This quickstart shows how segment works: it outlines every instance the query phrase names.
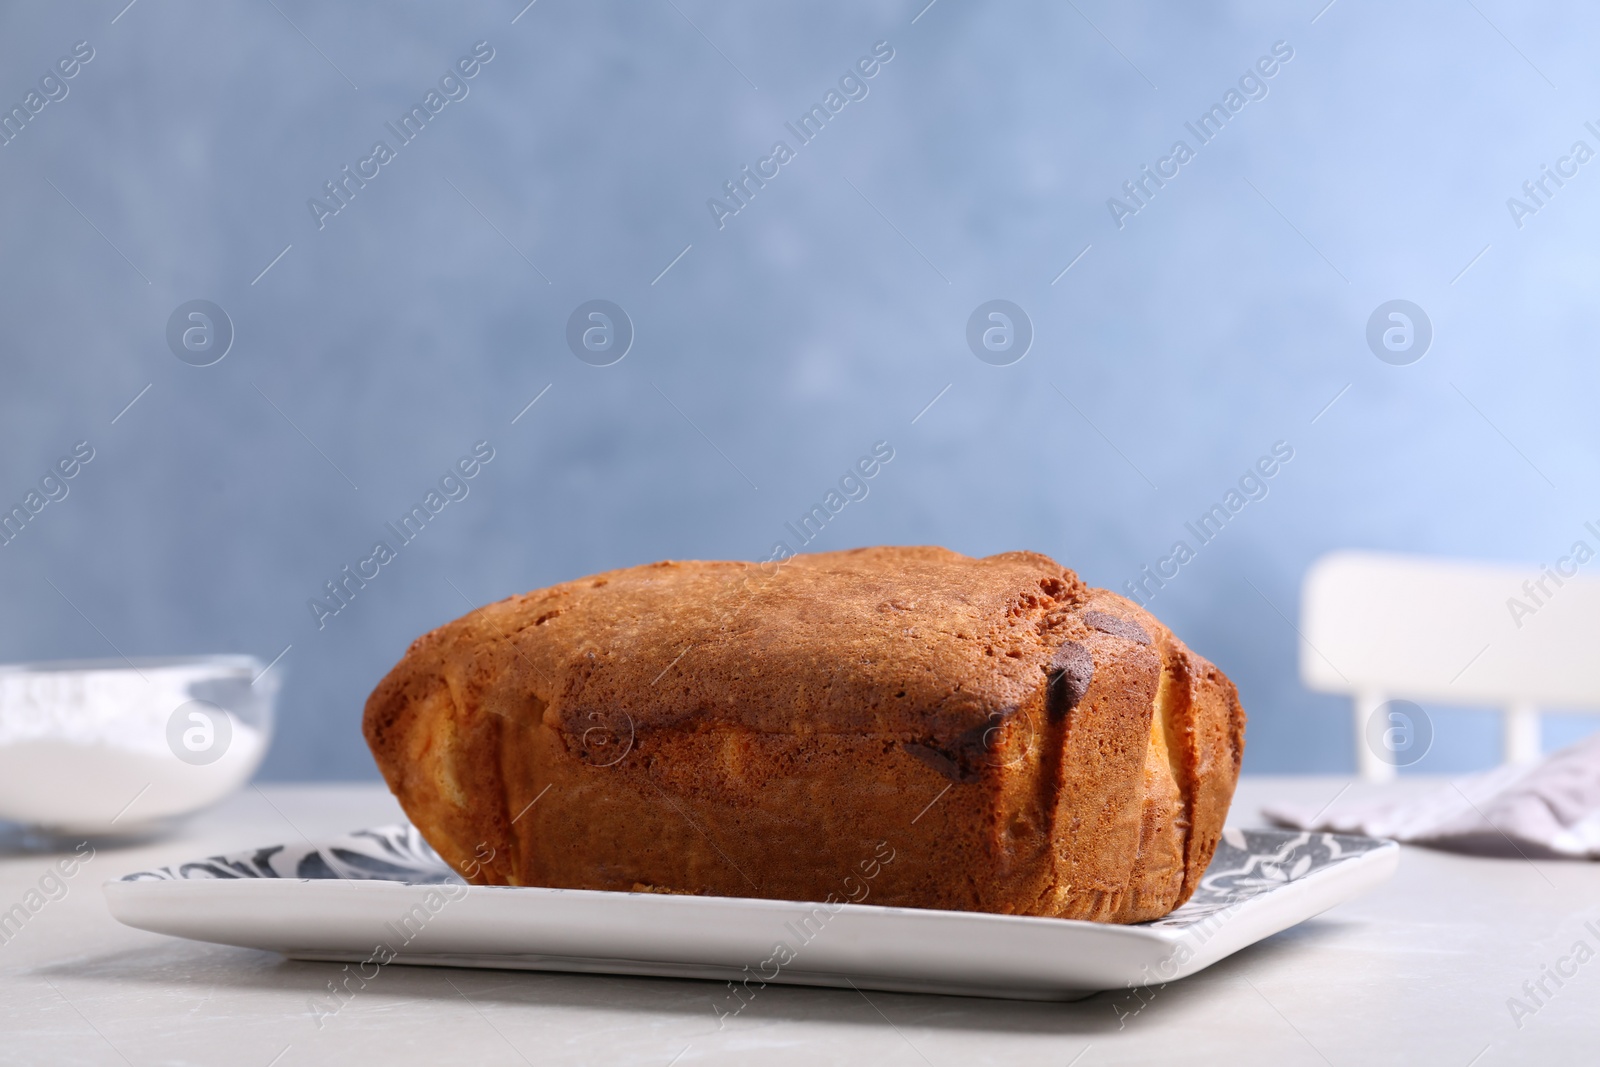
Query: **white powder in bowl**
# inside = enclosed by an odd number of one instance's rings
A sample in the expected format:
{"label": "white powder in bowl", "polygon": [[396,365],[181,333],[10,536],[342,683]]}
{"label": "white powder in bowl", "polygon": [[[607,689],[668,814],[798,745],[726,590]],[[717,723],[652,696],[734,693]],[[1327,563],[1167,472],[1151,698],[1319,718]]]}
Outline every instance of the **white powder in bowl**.
{"label": "white powder in bowl", "polygon": [[[248,656],[122,664],[98,663],[0,667],[0,819],[68,832],[91,833],[137,832],[164,818],[196,811],[222,798],[248,780],[266,752],[276,680],[269,675],[252,687],[249,680],[261,666]],[[176,709],[200,698],[227,708],[226,743],[210,762],[198,763],[179,758],[169,743],[169,723]]]}

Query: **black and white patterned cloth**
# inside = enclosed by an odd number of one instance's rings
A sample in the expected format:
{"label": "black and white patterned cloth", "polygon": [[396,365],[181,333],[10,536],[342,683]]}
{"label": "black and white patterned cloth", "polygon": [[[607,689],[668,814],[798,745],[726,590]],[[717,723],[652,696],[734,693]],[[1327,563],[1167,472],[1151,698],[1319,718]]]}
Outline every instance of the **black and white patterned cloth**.
{"label": "black and white patterned cloth", "polygon": [[1183,928],[1333,866],[1388,846],[1389,842],[1366,837],[1326,833],[1294,832],[1273,829],[1245,830],[1226,828],[1213,858],[1190,901],[1167,916],[1142,925],[1160,928]]}
{"label": "black and white patterned cloth", "polygon": [[[320,843],[281,844],[129,874],[122,881],[250,878],[379,880],[418,884],[441,884],[462,882],[410,824],[398,824],[359,831]],[[1385,846],[1388,842],[1336,834],[1273,830],[1240,830],[1226,829],[1214,857],[1191,900],[1170,915],[1145,925],[1161,928],[1183,928],[1317,872]]]}
{"label": "black and white patterned cloth", "polygon": [[320,843],[279,844],[249,851],[211,857],[124,876],[121,881],[252,878],[379,880],[418,884],[463,883],[410,824],[397,824],[359,831]]}

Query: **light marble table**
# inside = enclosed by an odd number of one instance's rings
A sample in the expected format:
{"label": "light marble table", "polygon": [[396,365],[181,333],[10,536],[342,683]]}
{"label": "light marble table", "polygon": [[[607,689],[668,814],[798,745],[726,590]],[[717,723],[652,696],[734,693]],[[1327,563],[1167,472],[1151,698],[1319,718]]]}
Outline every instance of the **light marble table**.
{"label": "light marble table", "polygon": [[[308,1006],[338,965],[293,962],[262,952],[183,941],[122,927],[107,914],[99,883],[122,873],[205,855],[395,821],[401,813],[381,786],[269,786],[249,789],[164,840],[122,847],[103,846],[0,951],[0,1063],[47,1064],[226,1064],[235,1067],[312,1063],[631,1064],[651,1065],[864,1063],[894,1065],[1183,1063],[1292,1064],[1600,1063],[1600,957],[1576,963],[1575,942],[1600,950],[1587,921],[1600,930],[1600,864],[1473,859],[1407,848],[1396,877],[1383,887],[1170,986],[1101,994],[1079,1003],[1050,1004],[772,986],[721,1031],[711,1005],[719,984],[693,981],[389,966],[320,1030]],[[1280,798],[1323,804],[1346,784],[1338,778],[1253,778],[1242,783],[1232,822],[1260,826],[1259,805]],[[59,857],[26,849],[19,835],[0,832],[0,910],[23,899]],[[1351,793],[1425,786],[1411,779],[1387,786],[1355,785]],[[1559,966],[1571,973],[1557,985],[1546,968]],[[1534,1010],[1513,1019],[1513,996]]]}

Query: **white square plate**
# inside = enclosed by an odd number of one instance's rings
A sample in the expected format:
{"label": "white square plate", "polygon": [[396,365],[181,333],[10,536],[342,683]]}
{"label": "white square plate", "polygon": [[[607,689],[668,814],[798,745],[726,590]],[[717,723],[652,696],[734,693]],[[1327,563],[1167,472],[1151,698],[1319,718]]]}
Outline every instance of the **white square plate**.
{"label": "white square plate", "polygon": [[465,885],[408,824],[359,831],[314,845],[278,845],[131,874],[104,886],[112,915],[127,925],[173,936],[279,952],[291,958],[356,962],[368,967],[391,963],[683,977],[747,983],[751,991],[768,982],[1039,1000],[1076,999],[1100,990],[1157,984],[1181,978],[1369,889],[1392,875],[1400,852],[1393,842],[1327,833],[1228,829],[1192,900],[1164,919],[1131,925],[855,904],[814,904],[759,899]]}

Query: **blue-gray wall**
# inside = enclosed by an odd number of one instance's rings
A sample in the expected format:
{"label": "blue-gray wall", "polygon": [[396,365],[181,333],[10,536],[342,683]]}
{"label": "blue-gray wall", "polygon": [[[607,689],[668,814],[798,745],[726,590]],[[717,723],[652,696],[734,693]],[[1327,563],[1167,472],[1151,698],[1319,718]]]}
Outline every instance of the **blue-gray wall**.
{"label": "blue-gray wall", "polygon": [[[415,635],[487,599],[657,557],[761,557],[875,440],[891,441],[896,457],[812,547],[934,542],[977,555],[1024,547],[1050,553],[1095,583],[1120,588],[1280,440],[1294,457],[1150,606],[1238,681],[1251,716],[1247,770],[1337,771],[1354,765],[1344,703],[1299,685],[1293,618],[1303,569],[1324,550],[1355,545],[1534,563],[1550,560],[1600,514],[1596,483],[1594,322],[1600,161],[1588,163],[1519,227],[1506,201],[1580,139],[1600,149],[1596,11],[1580,4],[1415,3],[1180,4],[901,2],[717,5],[700,0],[414,5],[110,3],[9,6],[0,17],[0,104],[14,105],[81,40],[94,55],[0,152],[0,494],[10,504],[81,439],[96,456],[0,553],[0,656],[12,659],[233,650],[284,658],[280,732],[264,773],[277,779],[372,776],[357,724],[364,695]],[[481,439],[495,459],[322,630],[306,604]],[[479,40],[494,58],[321,229],[306,202],[373,146]],[[1011,367],[980,363],[964,340],[969,313],[993,297],[1020,304],[1036,331],[1031,352]],[[637,335],[621,363],[590,367],[567,350],[568,314],[595,297],[623,306]],[[1436,331],[1427,357],[1408,367],[1381,363],[1364,339],[1372,310],[1397,297],[1419,303]],[[168,350],[167,319],[193,298],[221,304],[237,334],[224,360],[197,369]],[[881,40],[894,55],[809,145],[785,130]],[[1430,771],[1479,766],[1496,758],[1491,720],[1441,710]],[[1185,130],[1281,40],[1292,53],[1209,145]],[[796,155],[720,230],[706,201],[783,139]],[[1120,228],[1106,202],[1181,139],[1197,153]]]}

